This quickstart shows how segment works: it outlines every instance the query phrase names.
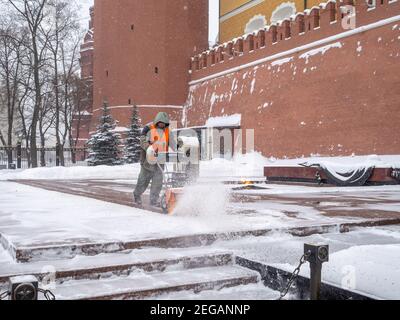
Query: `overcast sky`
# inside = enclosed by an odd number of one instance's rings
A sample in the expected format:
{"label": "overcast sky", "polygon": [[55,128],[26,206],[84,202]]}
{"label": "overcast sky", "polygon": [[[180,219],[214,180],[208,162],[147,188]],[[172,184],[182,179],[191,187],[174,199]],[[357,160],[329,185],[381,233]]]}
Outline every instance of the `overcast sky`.
{"label": "overcast sky", "polygon": [[[219,4],[219,0],[209,0],[210,2],[210,33],[209,40],[213,43],[214,43],[218,35],[218,26]],[[86,26],[87,21],[89,17],[89,9],[91,5],[93,5],[94,0],[79,0],[78,4],[79,3],[80,3],[82,7],[82,14],[81,12],[82,19],[82,23]]]}

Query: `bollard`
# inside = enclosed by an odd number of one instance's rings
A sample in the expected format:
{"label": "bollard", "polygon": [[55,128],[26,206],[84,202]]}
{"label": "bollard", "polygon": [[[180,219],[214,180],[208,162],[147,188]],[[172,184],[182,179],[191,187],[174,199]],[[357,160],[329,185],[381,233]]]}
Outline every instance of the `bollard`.
{"label": "bollard", "polygon": [[56,166],[59,167],[60,165],[60,144],[57,143],[56,146],[55,150],[56,152]]}
{"label": "bollard", "polygon": [[21,169],[22,165],[22,146],[21,142],[18,142],[17,145],[17,168],[20,169]]}
{"label": "bollard", "polygon": [[322,277],[321,279],[322,264],[329,261],[329,246],[325,245],[305,244],[304,247],[304,252],[306,256],[306,261],[310,262],[310,300],[319,300],[320,298],[321,283]]}
{"label": "bollard", "polygon": [[11,298],[11,300],[38,300],[38,279],[33,276],[17,276],[10,279],[10,286],[9,290]]}

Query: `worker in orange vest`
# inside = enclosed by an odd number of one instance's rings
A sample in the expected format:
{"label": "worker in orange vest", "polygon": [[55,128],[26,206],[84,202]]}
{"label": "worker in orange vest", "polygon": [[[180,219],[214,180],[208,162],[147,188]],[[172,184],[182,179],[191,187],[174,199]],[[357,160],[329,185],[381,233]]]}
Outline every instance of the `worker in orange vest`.
{"label": "worker in orange vest", "polygon": [[151,182],[150,199],[150,204],[154,206],[159,206],[160,202],[159,198],[163,183],[163,164],[158,165],[157,160],[158,154],[168,152],[169,148],[176,150],[174,143],[176,140],[174,135],[169,129],[170,121],[168,115],[164,112],[158,113],[153,122],[144,127],[140,138],[141,150],[140,162],[141,164],[141,169],[136,187],[134,193],[134,202],[138,205],[142,205],[142,201],[141,197]]}

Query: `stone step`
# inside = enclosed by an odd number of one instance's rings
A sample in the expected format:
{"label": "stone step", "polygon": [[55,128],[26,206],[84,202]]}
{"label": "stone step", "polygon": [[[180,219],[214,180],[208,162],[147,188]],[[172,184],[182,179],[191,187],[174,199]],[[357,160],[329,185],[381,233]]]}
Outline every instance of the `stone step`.
{"label": "stone step", "polygon": [[236,287],[224,288],[220,290],[207,290],[197,293],[193,291],[185,291],[175,292],[159,295],[161,296],[151,297],[152,300],[214,300],[218,301],[225,300],[223,301],[236,300],[243,300],[247,301],[252,300],[277,300],[280,296],[280,292],[267,287],[261,282],[257,283],[237,286]]}
{"label": "stone step", "polygon": [[23,275],[35,275],[41,282],[44,278],[48,278],[50,273],[53,272],[55,278],[58,283],[70,280],[91,279],[95,279],[106,278],[114,276],[127,276],[133,272],[140,270],[147,272],[161,272],[172,267],[179,268],[183,270],[204,267],[210,267],[228,265],[232,265],[234,260],[232,254],[228,252],[216,249],[202,248],[192,248],[188,249],[170,250],[159,249],[133,250],[111,254],[102,254],[97,256],[89,257],[81,256],[77,259],[60,260],[20,264],[10,263],[0,265],[0,285],[6,285],[11,277]]}
{"label": "stone step", "polygon": [[308,236],[314,234],[319,234],[335,232],[348,232],[357,227],[371,227],[400,224],[400,218],[379,218],[375,219],[368,219],[349,221],[345,219],[331,223],[303,222],[301,226],[278,228],[272,228],[215,233],[194,234],[181,236],[140,240],[97,243],[70,244],[60,245],[46,245],[42,246],[38,245],[26,247],[16,247],[0,234],[0,243],[10,254],[15,261],[23,263],[39,261],[45,261],[61,259],[71,259],[79,255],[86,256],[93,256],[101,254],[120,252],[127,250],[150,248],[185,248],[207,246],[218,240],[230,240],[243,237],[254,236],[254,237],[265,236],[274,232],[291,234],[295,236]]}
{"label": "stone step", "polygon": [[106,300],[143,299],[173,292],[186,291],[200,292],[206,290],[216,290],[259,282],[260,277],[258,273],[238,266],[228,266],[211,267],[183,270],[152,273],[138,272],[134,273],[127,277],[113,277],[108,279],[92,280],[77,280],[69,281],[57,286],[55,290],[52,290],[58,300]]}

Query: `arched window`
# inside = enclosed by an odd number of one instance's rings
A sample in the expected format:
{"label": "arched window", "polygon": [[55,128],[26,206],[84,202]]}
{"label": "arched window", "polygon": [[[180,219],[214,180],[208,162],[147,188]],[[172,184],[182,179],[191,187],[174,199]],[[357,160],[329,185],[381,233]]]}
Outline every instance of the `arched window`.
{"label": "arched window", "polygon": [[285,2],[276,7],[276,8],[273,12],[271,18],[271,23],[275,23],[279,21],[281,21],[289,17],[297,12],[295,3],[293,2]]}
{"label": "arched window", "polygon": [[244,32],[245,34],[250,33],[251,33],[262,28],[267,25],[266,17],[262,15],[257,15],[250,19],[246,25]]}

